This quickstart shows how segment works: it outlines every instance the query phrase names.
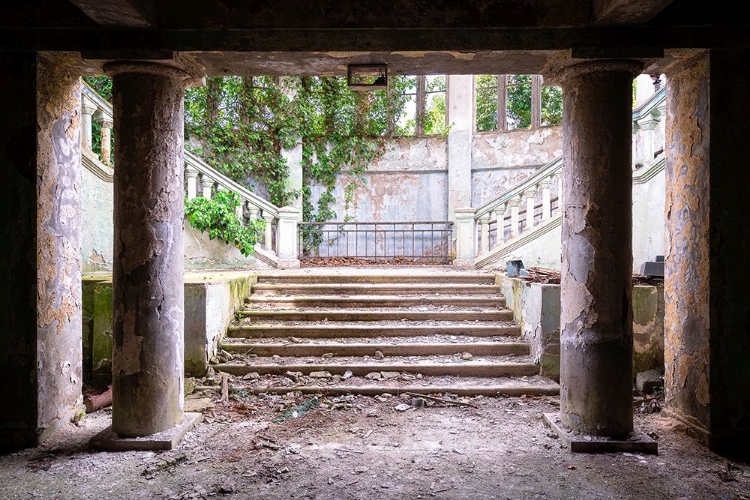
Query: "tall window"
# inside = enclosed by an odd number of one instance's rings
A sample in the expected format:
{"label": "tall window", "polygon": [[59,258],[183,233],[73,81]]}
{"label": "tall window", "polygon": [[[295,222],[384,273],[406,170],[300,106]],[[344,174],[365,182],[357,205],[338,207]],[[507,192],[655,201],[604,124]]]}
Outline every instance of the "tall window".
{"label": "tall window", "polygon": [[475,79],[476,97],[476,131],[525,129],[558,124],[562,122],[562,92],[559,87],[543,86],[541,75],[477,75]]}
{"label": "tall window", "polygon": [[396,124],[396,134],[403,136],[416,136],[443,135],[447,132],[446,117],[446,75],[423,75],[413,76],[405,75],[394,77],[394,85],[392,91],[401,95],[402,109]]}

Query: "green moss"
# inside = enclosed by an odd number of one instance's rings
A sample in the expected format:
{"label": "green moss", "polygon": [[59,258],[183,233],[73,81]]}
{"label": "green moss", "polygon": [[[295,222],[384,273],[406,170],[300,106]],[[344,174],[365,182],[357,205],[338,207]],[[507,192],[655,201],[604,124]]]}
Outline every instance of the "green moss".
{"label": "green moss", "polygon": [[99,387],[111,382],[111,362],[113,347],[112,331],[113,327],[113,305],[112,286],[111,282],[100,282],[95,285],[94,294],[94,303],[92,349],[92,382]]}
{"label": "green moss", "polygon": [[638,324],[645,325],[652,322],[657,313],[658,305],[658,297],[657,288],[653,286],[633,286],[632,297],[633,321]]}

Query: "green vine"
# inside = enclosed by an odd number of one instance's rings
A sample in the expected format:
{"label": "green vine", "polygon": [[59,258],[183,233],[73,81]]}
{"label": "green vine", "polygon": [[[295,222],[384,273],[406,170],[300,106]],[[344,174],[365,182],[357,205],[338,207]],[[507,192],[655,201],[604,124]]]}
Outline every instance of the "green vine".
{"label": "green vine", "polygon": [[218,191],[213,198],[208,199],[200,197],[185,201],[185,215],[191,226],[203,232],[208,232],[210,240],[216,239],[237,247],[243,255],[249,256],[255,252],[254,247],[265,227],[265,222],[261,220],[252,220],[243,222],[236,214],[236,208],[240,205],[239,196],[235,193],[227,191]]}

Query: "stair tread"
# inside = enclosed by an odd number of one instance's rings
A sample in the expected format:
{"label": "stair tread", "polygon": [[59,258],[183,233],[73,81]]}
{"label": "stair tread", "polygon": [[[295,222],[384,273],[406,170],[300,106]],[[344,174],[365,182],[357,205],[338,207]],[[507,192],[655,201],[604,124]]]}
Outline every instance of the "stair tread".
{"label": "stair tread", "polygon": [[451,345],[474,344],[503,344],[507,343],[514,344],[520,343],[528,345],[527,341],[519,341],[519,337],[509,336],[496,336],[478,337],[466,335],[437,335],[432,335],[408,337],[399,337],[397,341],[392,337],[381,336],[369,337],[307,338],[300,338],[292,341],[287,337],[237,338],[233,338],[229,341],[225,341],[220,345],[262,345],[267,344],[286,345],[365,345],[369,346],[386,345],[394,346],[408,344],[433,344],[438,345],[447,344]]}
{"label": "stair tread", "polygon": [[257,322],[243,321],[233,324],[233,328],[252,329],[294,328],[305,329],[317,328],[375,330],[384,328],[405,329],[420,328],[441,329],[480,328],[485,329],[504,328],[517,326],[512,322],[508,321],[409,321],[394,320],[374,321],[369,322],[363,321],[354,322],[350,321],[301,321]]}
{"label": "stair tread", "polygon": [[237,354],[231,362],[216,364],[220,366],[234,364],[250,363],[254,366],[266,365],[285,366],[347,365],[370,366],[374,369],[385,369],[384,367],[396,365],[405,365],[414,366],[444,364],[485,365],[503,364],[507,363],[516,364],[527,364],[532,362],[529,354],[523,355],[477,356],[470,360],[464,360],[458,355],[403,356],[387,356],[379,361],[371,356],[337,356],[335,354],[330,357],[315,356],[295,357],[280,356],[276,357],[243,355]]}

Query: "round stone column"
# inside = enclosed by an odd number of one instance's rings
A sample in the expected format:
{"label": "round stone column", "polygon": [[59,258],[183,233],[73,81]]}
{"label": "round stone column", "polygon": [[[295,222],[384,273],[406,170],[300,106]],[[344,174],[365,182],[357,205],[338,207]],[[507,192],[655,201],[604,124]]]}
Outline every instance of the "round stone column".
{"label": "round stone column", "polygon": [[561,75],[564,93],[563,117],[564,143],[563,185],[564,215],[562,225],[561,318],[561,365],[560,374],[562,423],[569,430],[598,436],[621,437],[633,431],[632,402],[632,221],[631,136],[632,80],[642,67],[637,61],[589,61],[568,67]]}
{"label": "round stone column", "polygon": [[113,398],[112,429],[120,437],[138,437],[150,435],[176,426],[183,421],[184,326],[183,241],[184,183],[183,162],[183,101],[184,83],[190,76],[173,67],[154,63],[113,62],[103,68],[112,79],[115,142],[114,199],[113,338]]}

